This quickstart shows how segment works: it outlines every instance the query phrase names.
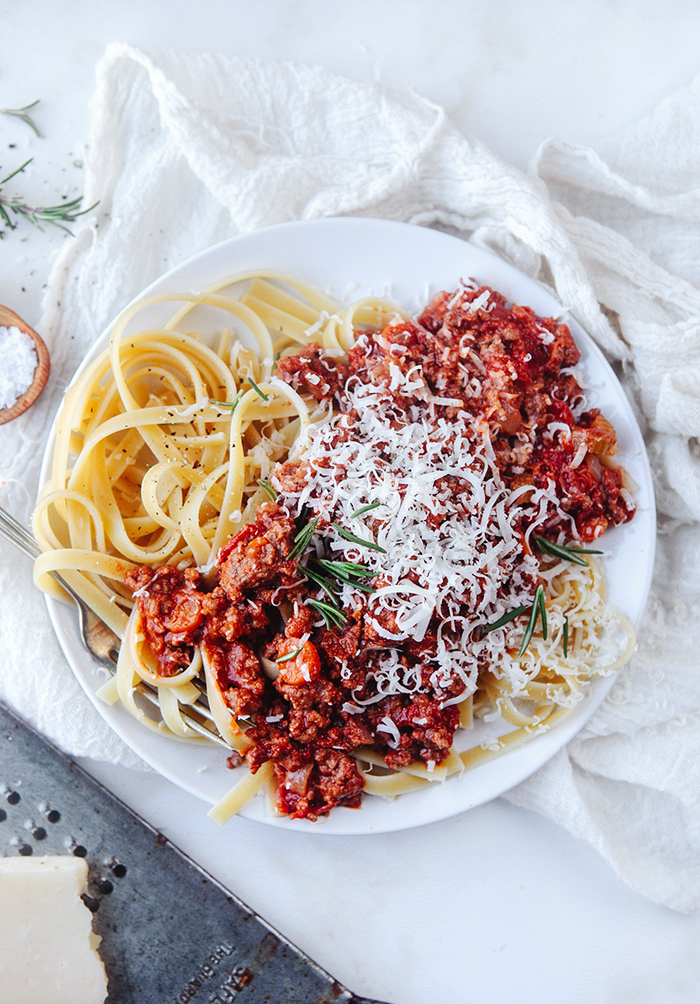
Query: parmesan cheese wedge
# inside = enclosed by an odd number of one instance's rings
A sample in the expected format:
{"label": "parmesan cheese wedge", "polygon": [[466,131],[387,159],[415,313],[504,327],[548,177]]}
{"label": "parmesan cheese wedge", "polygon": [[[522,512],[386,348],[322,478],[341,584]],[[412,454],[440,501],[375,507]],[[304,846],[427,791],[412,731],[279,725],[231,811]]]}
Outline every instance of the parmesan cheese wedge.
{"label": "parmesan cheese wedge", "polygon": [[0,858],[0,1004],[103,1004],[107,994],[107,976],[96,949],[101,939],[92,932],[90,912],[80,898],[87,880],[86,860],[70,856],[18,857]]}

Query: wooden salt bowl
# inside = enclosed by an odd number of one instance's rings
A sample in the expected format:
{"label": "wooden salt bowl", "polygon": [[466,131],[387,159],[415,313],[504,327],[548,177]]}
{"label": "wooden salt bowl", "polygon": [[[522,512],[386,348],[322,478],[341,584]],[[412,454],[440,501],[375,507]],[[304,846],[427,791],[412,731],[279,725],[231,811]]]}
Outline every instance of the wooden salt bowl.
{"label": "wooden salt bowl", "polygon": [[40,394],[48,380],[50,369],[49,353],[41,337],[18,316],[15,312],[0,304],[0,327],[16,327],[28,335],[34,343],[38,361],[31,384],[28,388],[10,407],[0,408],[0,425],[7,423],[22,414],[33,404]]}

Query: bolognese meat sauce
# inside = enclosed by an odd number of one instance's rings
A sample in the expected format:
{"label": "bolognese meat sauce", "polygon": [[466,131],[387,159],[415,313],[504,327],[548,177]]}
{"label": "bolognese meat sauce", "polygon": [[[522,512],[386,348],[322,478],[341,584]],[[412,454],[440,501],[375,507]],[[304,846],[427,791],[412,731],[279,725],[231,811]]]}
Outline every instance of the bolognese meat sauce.
{"label": "bolognese meat sauce", "polygon": [[[358,807],[364,783],[352,754],[367,747],[381,754],[387,767],[400,768],[419,761],[430,771],[448,757],[460,718],[455,704],[464,683],[433,682],[439,627],[434,618],[415,637],[403,638],[389,611],[368,616],[368,597],[382,582],[365,578],[363,587],[335,620],[322,616],[322,592],[294,549],[304,518],[285,504],[285,493],[303,493],[309,474],[303,459],[272,471],[279,501],[260,504],[254,518],[219,551],[213,586],[196,569],[140,568],[128,574],[127,583],[136,595],[142,629],[160,674],[173,677],[191,663],[195,646],[200,646],[231,713],[242,721],[248,746],[245,757],[253,773],[269,760],[274,764],[277,808],[292,817],[315,819],[337,805]],[[443,425],[466,413],[485,432],[504,486],[510,489],[553,486],[558,503],[541,532],[555,540],[563,533],[583,541],[594,541],[607,527],[628,521],[635,510],[621,471],[611,462],[618,446],[612,425],[595,409],[586,410],[583,392],[572,371],[580,356],[566,325],[537,317],[527,307],[507,307],[503,297],[487,288],[472,288],[438,294],[415,322],[396,319],[382,330],[361,333],[345,361],[313,344],[279,361],[277,376],[316,400],[331,400],[344,418],[336,424],[337,443],[351,437],[355,417],[345,389],[358,383],[381,387],[391,398],[393,424],[429,421]],[[376,681],[390,670],[414,682],[390,694],[379,693]],[[441,497],[458,499],[464,485],[447,474],[435,482]],[[534,596],[536,574],[518,571],[520,589]],[[329,520],[319,516],[316,529],[323,534]],[[441,520],[440,514],[426,511],[425,520]],[[356,562],[353,575],[366,574]]]}

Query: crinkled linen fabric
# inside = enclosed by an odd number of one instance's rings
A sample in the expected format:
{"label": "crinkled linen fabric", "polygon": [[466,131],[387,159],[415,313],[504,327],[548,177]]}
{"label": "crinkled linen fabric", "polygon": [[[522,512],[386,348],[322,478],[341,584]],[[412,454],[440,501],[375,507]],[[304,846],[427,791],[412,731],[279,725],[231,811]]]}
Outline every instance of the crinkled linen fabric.
{"label": "crinkled linen fabric", "polygon": [[[505,797],[545,814],[592,844],[631,886],[657,901],[686,912],[700,907],[700,661],[691,631],[700,611],[700,201],[700,78],[598,153],[553,139],[541,145],[526,176],[453,128],[442,109],[414,94],[399,93],[342,79],[319,68],[172,52],[152,55],[114,44],[98,65],[85,193],[86,204],[99,200],[95,214],[66,246],[51,275],[42,327],[53,356],[51,391],[25,417],[0,429],[2,503],[25,520],[31,513],[44,441],[63,389],[87,348],[124,304],[166,269],[226,237],[283,221],[341,215],[381,217],[446,228],[499,255],[552,289],[617,365],[645,433],[654,473],[660,525],[655,579],[636,655],[588,726],[544,768]],[[79,690],[55,642],[41,598],[32,587],[30,571],[2,544],[0,624],[0,695],[67,751],[136,766],[136,757],[113,735]]]}

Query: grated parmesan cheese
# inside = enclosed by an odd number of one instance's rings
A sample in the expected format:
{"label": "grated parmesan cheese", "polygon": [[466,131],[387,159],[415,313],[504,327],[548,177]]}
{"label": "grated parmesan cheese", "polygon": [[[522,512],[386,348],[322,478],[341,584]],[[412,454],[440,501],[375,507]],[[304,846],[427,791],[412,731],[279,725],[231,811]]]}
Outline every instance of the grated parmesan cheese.
{"label": "grated parmesan cheese", "polygon": [[391,735],[391,739],[388,744],[390,746],[396,748],[399,744],[401,739],[401,735],[397,725],[389,716],[385,716],[377,726],[377,732],[382,731]]}
{"label": "grated parmesan cheese", "polygon": [[[390,386],[349,381],[344,391],[344,414],[311,429],[299,456],[305,463],[305,482],[297,490],[280,490],[280,502],[298,516],[305,510],[323,520],[318,530],[333,559],[362,563],[375,574],[375,590],[367,599],[348,582],[338,591],[342,607],[353,610],[365,603],[364,623],[385,642],[396,642],[397,648],[383,648],[370,672],[377,692],[364,700],[354,694],[355,703],[361,707],[391,695],[434,691],[443,707],[457,702],[475,691],[480,667],[487,663],[514,682],[521,672],[510,656],[523,629],[514,622],[487,633],[478,631],[519,606],[532,604],[540,561],[529,552],[514,524],[523,518],[523,496],[528,493],[526,539],[557,510],[564,521],[553,482],[545,489],[527,485],[511,493],[500,478],[486,424],[463,410],[450,420],[439,418],[419,366],[404,372],[392,362],[389,368]],[[420,641],[437,625],[437,648],[427,685],[418,666],[406,666],[397,647],[410,638]],[[334,523],[384,549],[386,554],[348,541],[332,527]],[[391,391],[421,399],[421,405],[399,415]],[[378,502],[379,506],[357,517],[352,516],[361,506]]]}
{"label": "grated parmesan cheese", "polygon": [[38,361],[35,345],[32,338],[16,326],[6,327],[0,325],[0,408],[10,408],[27,391],[33,380]]}

